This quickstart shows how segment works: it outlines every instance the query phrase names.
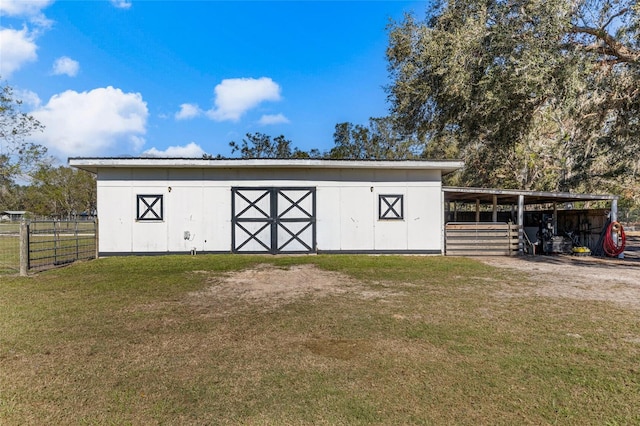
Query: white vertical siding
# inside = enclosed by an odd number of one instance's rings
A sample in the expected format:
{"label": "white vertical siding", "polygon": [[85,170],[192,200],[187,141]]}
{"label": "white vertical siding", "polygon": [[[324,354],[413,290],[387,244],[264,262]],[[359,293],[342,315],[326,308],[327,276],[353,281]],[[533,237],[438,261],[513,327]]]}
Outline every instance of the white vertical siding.
{"label": "white vertical siding", "polygon": [[131,216],[131,212],[135,213],[135,196],[130,186],[113,186],[110,181],[108,186],[104,181],[97,180],[97,203],[99,215],[99,246],[100,251],[113,252],[129,252],[133,251],[132,240],[132,235],[133,221]]}
{"label": "white vertical siding", "polygon": [[209,186],[207,185],[203,187],[203,211],[201,227],[201,237],[198,241],[202,243],[202,246],[197,246],[200,251],[231,251],[231,193],[230,186]]}
{"label": "white vertical siding", "polygon": [[[407,218],[409,210],[407,205],[409,201],[406,192],[407,187],[391,186],[383,186],[375,189],[373,202],[374,204],[373,218],[375,239],[374,250],[408,250],[408,228],[409,222]],[[380,219],[380,195],[389,196],[402,196],[402,211],[404,215],[404,219]],[[400,213],[400,202],[397,202],[393,207]],[[388,208],[383,202],[383,213]]]}
{"label": "white vertical siding", "polygon": [[409,250],[415,250],[419,249],[427,244],[433,250],[440,250],[441,242],[442,215],[441,211],[443,207],[440,201],[441,186],[432,184],[430,187],[409,187],[407,193],[407,206],[406,206],[408,229],[407,237]]}
{"label": "white vertical siding", "polygon": [[204,215],[204,199],[202,186],[197,186],[197,182],[193,182],[193,186],[186,186],[178,182],[172,185],[172,191],[165,194],[165,223],[167,223],[167,251],[189,251],[193,249],[201,250],[205,237],[203,224],[207,221]]}
{"label": "white vertical siding", "polygon": [[317,230],[317,246],[318,250],[329,250],[340,246],[342,232],[341,217],[338,213],[340,204],[341,196],[340,188],[336,185],[332,186],[322,186],[317,188],[316,196],[317,206],[317,218],[316,222]]}
{"label": "white vertical siding", "polygon": [[[340,247],[328,247],[327,250],[370,250],[375,249],[374,242],[374,222],[372,218],[374,211],[373,193],[370,192],[370,187],[366,186],[345,186],[340,189],[340,195],[339,204],[332,206],[332,213],[340,217]],[[319,232],[335,232],[337,231],[324,229]]]}
{"label": "white vertical siding", "polygon": [[[441,251],[442,208],[440,174],[439,170],[424,170],[274,169],[121,169],[100,169],[98,176],[98,209],[100,221],[100,251],[104,253],[151,252],[187,252],[194,248],[198,251],[231,252],[232,222],[231,187],[316,187],[316,237],[318,251]],[[163,196],[164,216],[162,221],[136,221],[136,195],[154,194]],[[403,195],[403,220],[380,220],[378,202],[380,195]],[[246,249],[260,249],[253,242]]]}

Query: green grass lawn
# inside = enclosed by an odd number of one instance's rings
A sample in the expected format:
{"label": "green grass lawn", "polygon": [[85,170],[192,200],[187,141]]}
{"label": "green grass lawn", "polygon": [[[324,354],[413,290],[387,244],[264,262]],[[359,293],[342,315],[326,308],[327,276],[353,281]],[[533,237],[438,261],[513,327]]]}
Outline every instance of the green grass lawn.
{"label": "green grass lawn", "polygon": [[[0,276],[0,424],[525,424],[640,424],[640,323],[638,312],[609,303],[526,296],[512,289],[535,285],[525,277],[463,258],[374,256],[265,256],[201,255],[112,258],[84,262],[25,278]],[[310,262],[344,280],[343,292],[310,293],[275,304],[267,298],[221,297],[222,281],[233,272],[268,262],[285,269]]]}

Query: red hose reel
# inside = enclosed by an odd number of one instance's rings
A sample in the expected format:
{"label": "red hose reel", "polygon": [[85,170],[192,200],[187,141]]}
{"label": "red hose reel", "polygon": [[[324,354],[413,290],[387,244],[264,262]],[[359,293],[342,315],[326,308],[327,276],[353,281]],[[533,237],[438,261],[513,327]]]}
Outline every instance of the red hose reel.
{"label": "red hose reel", "polygon": [[622,225],[618,222],[611,222],[607,228],[604,240],[603,247],[606,254],[611,257],[617,257],[624,252],[626,241],[626,236]]}

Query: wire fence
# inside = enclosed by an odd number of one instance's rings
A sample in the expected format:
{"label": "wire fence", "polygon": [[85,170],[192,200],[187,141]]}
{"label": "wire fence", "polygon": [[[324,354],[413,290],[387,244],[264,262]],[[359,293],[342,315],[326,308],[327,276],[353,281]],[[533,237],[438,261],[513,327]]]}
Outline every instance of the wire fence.
{"label": "wire fence", "polygon": [[11,222],[9,223],[0,223],[0,274],[10,274],[19,272],[20,262],[20,223]]}
{"label": "wire fence", "polygon": [[97,241],[97,221],[74,221],[40,220],[27,222],[23,224],[14,222],[0,224],[0,274],[9,274],[19,272],[23,274],[30,271],[38,271],[71,263],[80,260],[94,259],[96,255]]}

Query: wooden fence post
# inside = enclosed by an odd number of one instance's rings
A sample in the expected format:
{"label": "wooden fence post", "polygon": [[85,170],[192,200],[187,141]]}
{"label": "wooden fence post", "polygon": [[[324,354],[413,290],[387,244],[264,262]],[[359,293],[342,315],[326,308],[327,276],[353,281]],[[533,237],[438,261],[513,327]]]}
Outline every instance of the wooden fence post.
{"label": "wooden fence post", "polygon": [[27,276],[29,267],[29,227],[26,221],[23,220],[20,225],[20,257],[20,261],[19,272],[20,276]]}

